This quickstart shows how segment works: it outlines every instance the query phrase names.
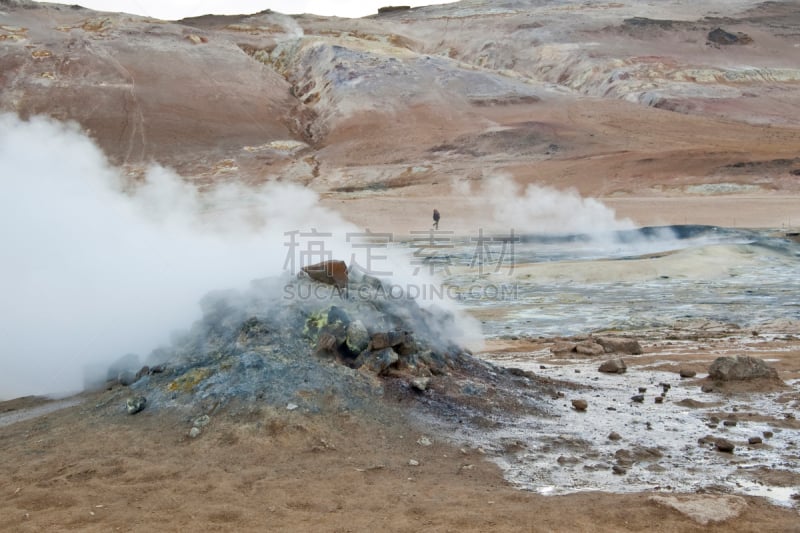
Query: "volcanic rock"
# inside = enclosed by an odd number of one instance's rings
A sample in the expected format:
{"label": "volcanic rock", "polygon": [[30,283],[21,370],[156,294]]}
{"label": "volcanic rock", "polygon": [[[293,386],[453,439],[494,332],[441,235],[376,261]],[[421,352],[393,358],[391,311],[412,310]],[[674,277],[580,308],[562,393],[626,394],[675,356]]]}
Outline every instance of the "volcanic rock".
{"label": "volcanic rock", "polygon": [[715,446],[717,450],[727,453],[731,453],[735,450],[735,445],[726,439],[720,438],[716,440]]}
{"label": "volcanic rock", "polygon": [[388,369],[399,361],[399,355],[390,347],[381,350],[368,352],[367,356],[363,359],[362,367],[373,372],[378,375],[384,374]]}
{"label": "volcanic rock", "polygon": [[138,396],[136,397],[131,397],[126,400],[126,406],[128,414],[136,414],[142,411],[145,407],[147,403],[147,399],[143,396]]}
{"label": "volcanic rock", "polygon": [[575,399],[570,402],[576,411],[584,411],[586,410],[588,406],[588,402],[586,400],[582,399]]}
{"label": "volcanic rock", "polygon": [[758,436],[753,436],[748,439],[748,443],[752,445],[762,444],[763,442],[762,438]]}
{"label": "volcanic rock", "polygon": [[619,337],[594,337],[595,342],[603,347],[606,353],[617,353],[634,355],[638,355],[643,353],[642,347],[637,340],[629,338]]}
{"label": "volcanic rock", "polygon": [[681,378],[692,378],[696,376],[696,371],[688,369],[680,369],[679,374]]}
{"label": "volcanic rock", "polygon": [[773,368],[768,366],[766,362],[762,359],[743,355],[732,357],[719,357],[709,366],[709,378],[718,381],[732,381],[756,379],[761,378],[778,379],[777,371]]}
{"label": "volcanic rock", "polygon": [[605,373],[614,373],[621,374],[626,372],[627,367],[622,359],[617,358],[615,359],[608,360],[601,364],[598,370]]}
{"label": "volcanic rock", "polygon": [[411,380],[410,385],[415,389],[423,392],[427,390],[430,384],[430,378],[424,377],[419,377]]}
{"label": "volcanic rock", "polygon": [[621,437],[617,432],[613,431],[606,437],[610,440],[615,441],[617,441],[621,439]]}
{"label": "volcanic rock", "polygon": [[556,341],[552,347],[551,345],[550,351],[554,354],[561,354],[575,352],[577,347],[577,343],[572,342],[568,341]]}
{"label": "volcanic rock", "polygon": [[742,33],[734,34],[720,28],[716,28],[709,32],[707,37],[708,41],[720,45],[748,44],[752,42],[752,38],[747,35]]}
{"label": "volcanic rock", "polygon": [[638,394],[631,397],[631,400],[636,403],[643,403],[644,399],[644,395],[640,394]]}
{"label": "volcanic rock", "polygon": [[353,354],[359,354],[367,348],[370,341],[369,333],[366,327],[362,321],[357,319],[353,321],[347,326],[345,343],[348,350]]}

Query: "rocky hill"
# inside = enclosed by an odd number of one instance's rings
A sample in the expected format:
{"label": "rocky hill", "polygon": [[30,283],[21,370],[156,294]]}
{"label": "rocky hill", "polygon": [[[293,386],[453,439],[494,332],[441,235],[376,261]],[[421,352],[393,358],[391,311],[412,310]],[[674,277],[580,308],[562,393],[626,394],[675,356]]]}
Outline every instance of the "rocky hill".
{"label": "rocky hill", "polygon": [[505,172],[524,182],[576,187],[584,194],[613,197],[657,193],[710,182],[754,183],[761,192],[796,192],[800,138],[800,69],[796,63],[800,18],[795,2],[724,1],[649,5],[638,1],[604,2],[517,0],[494,2],[471,0],[410,10],[390,10],[362,19],[290,16],[267,11],[247,16],[205,16],[173,22],[21,0],[0,1],[0,109],[26,116],[39,113],[77,121],[94,137],[115,164],[124,165],[135,177],[150,160],[172,166],[188,179],[204,183],[227,180],[254,182],[279,179],[305,184],[335,200],[381,191],[388,197],[418,197],[442,193],[451,180],[476,180],[494,172]]}

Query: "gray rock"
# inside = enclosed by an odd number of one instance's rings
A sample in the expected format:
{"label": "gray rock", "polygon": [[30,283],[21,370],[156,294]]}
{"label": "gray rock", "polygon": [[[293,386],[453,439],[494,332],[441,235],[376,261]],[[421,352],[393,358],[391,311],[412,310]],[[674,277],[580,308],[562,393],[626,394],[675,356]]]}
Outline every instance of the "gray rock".
{"label": "gray rock", "polygon": [[211,418],[207,415],[201,415],[194,420],[193,425],[195,427],[201,428],[207,426],[210,422]]}
{"label": "gray rock", "polygon": [[430,382],[430,378],[424,377],[418,377],[411,380],[410,385],[415,389],[419,391],[424,391],[428,389]]}
{"label": "gray rock", "polygon": [[710,393],[714,391],[714,389],[713,385],[706,383],[701,386],[701,391],[705,393]]}
{"label": "gray rock", "polygon": [[624,475],[627,473],[627,469],[619,465],[614,465],[612,468],[612,472],[616,475]]}
{"label": "gray rock", "polygon": [[692,378],[696,376],[696,371],[688,369],[680,369],[679,374],[681,378]]}
{"label": "gray rock", "polygon": [[188,434],[189,437],[195,439],[193,438],[197,438],[200,435],[202,431],[199,427],[195,426],[193,426],[190,430]]}
{"label": "gray rock", "polygon": [[749,444],[754,445],[758,444],[762,444],[763,442],[762,438],[758,436],[754,436],[749,438],[748,441]]}
{"label": "gray rock", "polygon": [[723,425],[727,427],[733,427],[737,426],[738,422],[737,420],[733,419],[729,419],[724,421],[723,420]]}
{"label": "gray rock", "polygon": [[755,379],[760,378],[777,379],[778,375],[776,370],[768,365],[763,359],[747,356],[737,356],[735,357],[719,357],[709,366],[709,377],[714,380],[719,381],[734,381]]}
{"label": "gray rock", "polygon": [[609,440],[616,441],[620,440],[622,437],[616,432],[612,431],[607,437]]}
{"label": "gray rock", "polygon": [[351,322],[346,329],[346,339],[345,343],[348,350],[353,354],[358,354],[366,349],[370,341],[370,337],[366,327],[362,321],[357,319]]}
{"label": "gray rock", "polygon": [[144,396],[139,396],[135,397],[129,397],[126,401],[126,406],[128,414],[136,414],[140,412],[145,408],[147,401]]}
{"label": "gray rock", "polygon": [[363,367],[379,375],[384,374],[388,369],[399,361],[399,356],[392,348],[388,347],[380,350],[369,352],[365,358],[363,363]]}
{"label": "gray rock", "polygon": [[571,401],[571,403],[574,409],[578,411],[584,411],[586,410],[588,406],[588,402],[586,400],[582,399],[575,399]]}
{"label": "gray rock", "polygon": [[638,394],[633,396],[632,395],[631,400],[634,402],[639,403],[643,403],[645,398],[644,395],[640,394]]}
{"label": "gray rock", "polygon": [[573,342],[565,341],[557,341],[549,350],[554,354],[560,354],[574,352],[576,351],[577,344]]}
{"label": "gray rock", "polygon": [[596,343],[602,346],[607,353],[618,353],[634,355],[638,355],[643,353],[642,347],[637,340],[628,338],[606,337],[598,337],[594,339]]}
{"label": "gray rock", "polygon": [[129,370],[126,370],[119,373],[117,380],[121,385],[125,386],[129,386],[136,382],[138,379],[137,375],[133,372]]}
{"label": "gray rock", "polygon": [[768,431],[764,431],[763,434],[764,438],[772,438],[774,434],[773,433],[772,431],[766,430]]}
{"label": "gray rock", "polygon": [[601,364],[598,370],[605,373],[614,373],[621,374],[626,372],[627,367],[622,359],[617,358],[615,359],[608,360]]}

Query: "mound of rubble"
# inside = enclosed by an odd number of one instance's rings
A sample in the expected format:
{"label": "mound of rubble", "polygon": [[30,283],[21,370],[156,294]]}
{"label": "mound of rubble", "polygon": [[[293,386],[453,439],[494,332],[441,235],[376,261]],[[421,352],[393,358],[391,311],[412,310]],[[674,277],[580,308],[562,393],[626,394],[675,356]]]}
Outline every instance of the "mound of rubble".
{"label": "mound of rubble", "polygon": [[476,359],[455,341],[460,332],[454,315],[435,306],[425,309],[412,299],[393,296],[382,281],[363,275],[357,282],[352,275],[344,284],[321,278],[321,282],[309,276],[293,277],[287,276],[253,282],[247,291],[225,291],[208,294],[201,303],[204,316],[187,332],[178,336],[170,347],[157,350],[149,357],[155,365],[120,373],[116,380],[121,392],[119,407],[133,414],[146,409],[183,408],[196,415],[209,414],[229,404],[258,404],[313,413],[374,409],[381,398],[391,399],[394,406],[405,399],[443,420],[478,421],[494,413],[539,412],[542,394],[554,395],[548,380],[515,369],[508,370]]}

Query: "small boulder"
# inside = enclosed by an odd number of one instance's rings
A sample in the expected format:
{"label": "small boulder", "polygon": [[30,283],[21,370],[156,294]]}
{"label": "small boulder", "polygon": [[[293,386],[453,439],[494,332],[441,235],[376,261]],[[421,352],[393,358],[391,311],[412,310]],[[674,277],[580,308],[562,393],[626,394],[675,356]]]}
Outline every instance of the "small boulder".
{"label": "small boulder", "polygon": [[601,364],[598,370],[605,373],[612,373],[621,374],[626,372],[627,367],[622,359],[617,358],[615,359],[608,360]]}
{"label": "small boulder", "polygon": [[758,436],[749,437],[748,442],[751,446],[752,445],[762,444],[763,442],[762,438]]}
{"label": "small boulder", "polygon": [[718,451],[727,453],[731,453],[735,450],[735,445],[726,439],[720,438],[716,440],[715,446]]}
{"label": "small boulder", "polygon": [[399,355],[391,348],[385,348],[381,350],[369,352],[365,358],[362,367],[373,372],[378,375],[384,374],[388,369],[399,361]]}
{"label": "small boulder", "polygon": [[696,371],[689,369],[682,369],[684,368],[680,369],[679,374],[681,378],[693,378],[697,375]]}
{"label": "small boulder", "polygon": [[126,401],[126,406],[128,414],[132,415],[136,414],[140,412],[145,408],[147,401],[144,396],[138,396],[136,397],[129,397]]}
{"label": "small boulder", "polygon": [[612,441],[617,441],[621,439],[623,437],[616,432],[612,431],[608,436],[607,438]]}
{"label": "small boulder", "polygon": [[411,380],[410,384],[413,389],[423,392],[427,390],[430,384],[430,378],[426,377],[418,377]]}
{"label": "small boulder", "polygon": [[358,354],[366,349],[370,341],[370,337],[366,327],[361,320],[355,320],[347,326],[345,343],[348,350],[353,354]]}
{"label": "small boulder", "polygon": [[567,341],[557,341],[550,349],[551,353],[556,354],[562,354],[574,352],[576,351],[577,345],[576,343]]}
{"label": "small boulder", "polygon": [[574,409],[578,411],[584,411],[586,410],[588,406],[588,402],[586,400],[582,399],[575,399],[571,401],[571,403]]}
{"label": "small boulder", "polygon": [[714,360],[709,368],[709,377],[714,380],[719,381],[736,381],[763,378],[774,379],[778,379],[778,375],[776,370],[768,365],[763,359],[743,355],[732,357],[720,357]]}
{"label": "small boulder", "polygon": [[585,341],[582,341],[576,344],[575,351],[580,354],[591,356],[601,355],[605,353],[605,349],[599,344],[590,339]]}
{"label": "small boulder", "polygon": [[643,353],[642,347],[637,340],[629,338],[619,337],[598,337],[594,339],[596,343],[602,346],[607,353],[618,353],[634,355],[638,355]]}
{"label": "small boulder", "polygon": [[631,401],[635,402],[636,403],[643,403],[645,398],[646,397],[642,394],[638,394],[631,397]]}

